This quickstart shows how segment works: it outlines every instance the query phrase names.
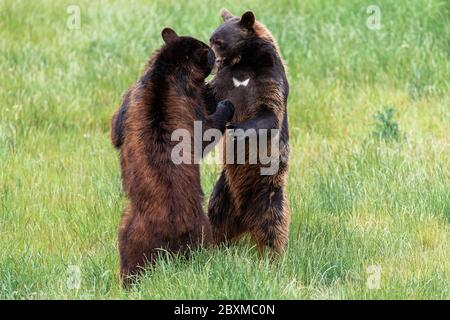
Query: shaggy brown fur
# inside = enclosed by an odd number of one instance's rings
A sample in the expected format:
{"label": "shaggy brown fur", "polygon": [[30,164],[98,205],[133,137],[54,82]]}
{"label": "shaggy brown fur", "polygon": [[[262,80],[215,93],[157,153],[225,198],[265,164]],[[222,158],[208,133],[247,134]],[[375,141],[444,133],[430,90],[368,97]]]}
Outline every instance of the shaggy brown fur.
{"label": "shaggy brown fur", "polygon": [[[258,132],[262,129],[281,129],[280,138],[279,171],[274,175],[263,176],[260,172],[261,164],[225,164],[223,170],[210,199],[208,213],[213,229],[213,235],[217,243],[233,240],[246,233],[250,234],[261,249],[267,246],[277,253],[283,252],[287,244],[290,219],[289,205],[285,188],[288,166],[288,142],[287,99],[289,90],[285,67],[277,45],[270,32],[260,23],[256,21],[252,12],[247,12],[241,17],[236,17],[224,9],[222,15],[224,22],[213,34],[210,41],[219,65],[219,71],[209,85],[208,104],[213,106],[215,101],[229,99],[234,105],[236,110],[229,129],[254,129]],[[234,79],[241,81],[250,79],[247,86],[235,86]]]}
{"label": "shaggy brown fur", "polygon": [[224,131],[226,122],[233,116],[233,106],[228,102],[221,102],[213,115],[207,117],[203,99],[205,86],[204,81],[211,71],[214,59],[213,54],[206,44],[189,37],[178,37],[173,30],[165,28],[162,33],[165,44],[161,50],[154,54],[140,79],[124,96],[120,110],[113,117],[111,134],[112,142],[120,151],[121,166],[124,189],[130,202],[122,217],[119,230],[120,272],[125,285],[130,282],[130,276],[138,274],[148,263],[154,263],[160,251],[185,253],[202,244],[208,244],[211,240],[211,228],[207,217],[202,210],[203,195],[200,183],[199,164],[174,164],[171,157],[172,148],[179,143],[171,140],[171,133],[177,129],[185,129],[193,135],[194,121],[203,120],[203,129],[214,128]]}

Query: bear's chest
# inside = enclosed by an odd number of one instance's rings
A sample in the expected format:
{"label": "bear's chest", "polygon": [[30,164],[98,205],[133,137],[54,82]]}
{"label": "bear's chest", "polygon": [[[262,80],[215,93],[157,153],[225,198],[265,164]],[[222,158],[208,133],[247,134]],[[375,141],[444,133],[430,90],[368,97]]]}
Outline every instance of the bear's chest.
{"label": "bear's chest", "polygon": [[251,73],[245,72],[237,72],[233,73],[228,73],[222,76],[216,88],[216,92],[219,100],[228,99],[235,105],[235,115],[234,120],[244,117],[249,106],[253,104],[256,96],[256,87],[255,79],[253,78]]}

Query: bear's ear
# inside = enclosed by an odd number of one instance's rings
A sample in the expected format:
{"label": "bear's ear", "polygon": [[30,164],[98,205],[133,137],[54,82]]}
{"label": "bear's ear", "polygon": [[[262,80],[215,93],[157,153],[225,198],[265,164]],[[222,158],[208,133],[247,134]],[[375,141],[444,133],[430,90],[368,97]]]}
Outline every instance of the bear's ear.
{"label": "bear's ear", "polygon": [[170,28],[164,28],[161,33],[161,35],[163,39],[166,44],[171,42],[177,39],[178,37],[178,36],[174,30]]}
{"label": "bear's ear", "polygon": [[240,22],[243,26],[250,29],[251,28],[252,28],[255,22],[255,17],[253,12],[251,11],[246,11],[242,16]]}
{"label": "bear's ear", "polygon": [[220,14],[224,21],[226,21],[234,17],[227,9],[223,8],[220,12]]}

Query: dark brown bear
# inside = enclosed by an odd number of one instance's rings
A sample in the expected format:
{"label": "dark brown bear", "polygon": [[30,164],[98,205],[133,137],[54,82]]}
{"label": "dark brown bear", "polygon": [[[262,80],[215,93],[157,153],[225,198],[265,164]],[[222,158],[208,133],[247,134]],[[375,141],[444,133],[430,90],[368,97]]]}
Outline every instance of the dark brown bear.
{"label": "dark brown bear", "polygon": [[199,168],[199,164],[175,164],[172,160],[172,150],[178,143],[170,138],[175,129],[186,129],[193,137],[194,121],[203,121],[203,129],[215,128],[224,131],[226,122],[231,119],[235,108],[227,101],[220,102],[214,115],[206,116],[206,108],[203,101],[205,87],[204,80],[210,74],[214,61],[214,55],[207,45],[191,37],[180,37],[172,30],[167,28],[161,31],[165,44],[150,60],[142,76],[125,95],[120,110],[113,116],[111,136],[114,145],[120,149],[121,167],[124,188],[130,202],[123,215],[119,230],[120,272],[125,285],[131,282],[130,276],[140,273],[147,263],[154,263],[160,251],[184,253],[202,244],[207,244],[212,240],[210,224],[202,209],[203,194],[201,190]]}
{"label": "dark brown bear", "polygon": [[260,23],[256,21],[253,12],[247,12],[240,17],[235,17],[224,9],[221,14],[224,20],[223,24],[214,31],[210,40],[211,46],[215,53],[219,71],[208,85],[208,105],[214,105],[215,101],[229,99],[235,107],[233,123],[226,128],[243,130],[254,129],[259,133],[263,129],[280,129],[280,151],[277,157],[279,168],[274,175],[261,175],[262,163],[252,164],[232,164],[226,163],[210,198],[208,213],[213,230],[213,235],[217,243],[233,240],[248,232],[261,248],[270,247],[275,253],[282,253],[287,245],[290,216],[288,200],[285,188],[288,165],[288,137],[287,102],[289,88],[284,64],[278,47],[271,33]]}

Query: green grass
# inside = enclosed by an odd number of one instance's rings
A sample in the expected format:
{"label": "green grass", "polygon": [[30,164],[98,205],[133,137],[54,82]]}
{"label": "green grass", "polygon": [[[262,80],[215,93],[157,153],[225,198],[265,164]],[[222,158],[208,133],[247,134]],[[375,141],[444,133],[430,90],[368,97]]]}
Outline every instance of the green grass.
{"label": "green grass", "polygon": [[[450,299],[450,122],[449,3],[443,0],[379,1],[382,29],[376,32],[366,27],[368,1],[248,1],[243,8],[238,1],[94,1],[26,1],[0,0],[0,298],[10,299],[71,298],[139,298],[162,299],[184,298],[375,299]],[[269,27],[278,41],[288,66],[291,90],[288,109],[291,137],[291,153],[288,189],[292,213],[289,249],[285,255],[274,263],[267,257],[259,257],[249,241],[244,241],[235,246],[197,251],[190,260],[172,259],[160,263],[157,269],[148,273],[140,285],[128,292],[121,289],[118,277],[117,227],[125,200],[121,191],[118,157],[109,140],[109,122],[124,92],[137,78],[151,52],[161,45],[160,30],[171,25],[178,33],[192,35],[206,41],[220,22],[217,11],[224,6],[236,14],[250,8]],[[393,108],[392,124],[399,130],[397,139],[375,138],[377,131],[384,132],[375,116],[387,107]],[[81,30],[68,30],[66,7],[74,2],[81,7]],[[206,165],[201,169],[205,194],[209,195],[220,170],[218,166]],[[370,289],[366,284],[370,265],[381,266],[381,289]],[[72,265],[79,266],[82,276],[79,290],[67,286],[68,268]]]}

